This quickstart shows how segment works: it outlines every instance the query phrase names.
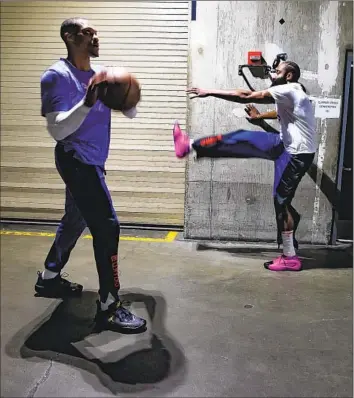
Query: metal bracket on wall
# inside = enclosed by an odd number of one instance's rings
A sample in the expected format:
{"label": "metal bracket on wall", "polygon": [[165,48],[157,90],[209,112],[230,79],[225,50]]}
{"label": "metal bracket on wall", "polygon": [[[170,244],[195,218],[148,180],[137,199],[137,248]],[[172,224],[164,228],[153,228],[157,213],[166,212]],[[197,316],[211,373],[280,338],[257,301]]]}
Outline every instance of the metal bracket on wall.
{"label": "metal bracket on wall", "polygon": [[239,65],[238,74],[243,77],[244,80],[251,91],[255,91],[255,90],[247,78],[243,70],[244,69],[248,69],[251,73],[254,78],[265,79],[270,78],[270,72],[274,71],[277,67],[281,61],[287,61],[287,53],[281,53],[276,56],[273,62],[272,66],[267,65],[266,61],[262,56],[259,65],[253,65],[250,63],[243,65]]}
{"label": "metal bracket on wall", "polygon": [[269,77],[269,73],[271,69],[271,67],[267,65],[265,65],[253,66],[245,64],[247,65],[239,65],[239,69],[238,74],[243,77],[244,80],[251,91],[256,91],[250,83],[243,71],[243,69],[247,69],[251,72],[252,76],[256,78],[265,79]]}

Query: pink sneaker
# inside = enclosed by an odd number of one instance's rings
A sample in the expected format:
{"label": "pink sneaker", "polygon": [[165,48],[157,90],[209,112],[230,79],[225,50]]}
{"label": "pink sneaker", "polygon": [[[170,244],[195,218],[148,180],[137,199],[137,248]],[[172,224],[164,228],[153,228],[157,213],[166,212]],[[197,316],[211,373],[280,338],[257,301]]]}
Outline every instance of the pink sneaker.
{"label": "pink sneaker", "polygon": [[268,262],[264,263],[264,267],[269,270],[274,271],[300,271],[302,268],[301,259],[297,256],[289,257],[282,255],[277,258],[271,262]]}
{"label": "pink sneaker", "polygon": [[174,143],[175,149],[176,157],[181,158],[182,158],[189,154],[190,150],[190,139],[188,135],[182,132],[178,122],[176,121],[174,125],[173,132]]}

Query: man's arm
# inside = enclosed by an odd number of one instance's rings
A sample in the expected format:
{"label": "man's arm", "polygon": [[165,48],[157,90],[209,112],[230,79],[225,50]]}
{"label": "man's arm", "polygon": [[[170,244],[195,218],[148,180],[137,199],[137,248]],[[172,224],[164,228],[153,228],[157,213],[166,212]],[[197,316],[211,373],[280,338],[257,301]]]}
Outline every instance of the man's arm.
{"label": "man's arm", "polygon": [[[46,117],[47,123],[47,129],[51,136],[57,141],[63,140],[75,132],[82,124],[96,102],[98,97],[97,86],[101,81],[105,77],[103,73],[95,75],[90,82],[85,97],[69,110],[68,96],[70,88],[66,87],[65,80],[54,71],[49,71],[44,74],[41,81],[42,105],[42,115]],[[134,108],[121,112],[127,117],[132,118],[136,117],[136,109]]]}
{"label": "man's arm", "polygon": [[85,105],[83,99],[76,105],[68,111],[64,112],[50,112],[45,115],[47,122],[47,129],[51,136],[57,141],[63,140],[75,132],[81,125],[90,111],[91,108]]}
{"label": "man's arm", "polygon": [[276,110],[260,113],[256,107],[253,105],[251,104],[246,106],[245,111],[249,116],[249,118],[253,120],[257,120],[262,119],[262,120],[267,119],[277,119],[277,114]]}
{"label": "man's arm", "polygon": [[75,132],[79,128],[97,100],[97,88],[94,83],[89,85],[86,95],[74,106],[70,109],[71,102],[68,98],[70,94],[70,88],[67,84],[65,78],[54,71],[48,71],[42,76],[41,83],[42,111],[42,115],[46,117],[47,123],[47,129],[50,134],[55,140],[59,141],[64,139]]}
{"label": "man's arm", "polygon": [[261,120],[270,119],[277,119],[277,112],[274,110],[266,112],[264,112],[260,113],[253,118],[256,119],[263,119]]}
{"label": "man's arm", "polygon": [[244,103],[255,103],[266,104],[275,103],[275,102],[271,94],[268,90],[257,91],[253,91],[245,89],[227,90],[205,90],[197,88],[191,88],[187,90],[187,94],[195,94],[195,97],[206,97],[211,96],[233,102]]}
{"label": "man's arm", "polygon": [[247,119],[250,123],[260,127],[265,131],[279,134],[279,131],[274,128],[265,121],[265,119],[277,119],[277,113],[275,110],[267,112],[261,113],[258,110],[254,105],[247,105],[245,109],[245,110],[249,117]]}

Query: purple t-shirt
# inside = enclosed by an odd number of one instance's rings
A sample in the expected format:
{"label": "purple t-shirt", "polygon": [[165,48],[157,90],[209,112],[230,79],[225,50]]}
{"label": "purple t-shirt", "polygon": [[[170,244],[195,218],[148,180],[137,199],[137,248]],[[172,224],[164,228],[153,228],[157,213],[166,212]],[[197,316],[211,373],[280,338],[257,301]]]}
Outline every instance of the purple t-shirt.
{"label": "purple t-shirt", "polygon": [[[65,59],[61,58],[44,72],[41,78],[41,94],[42,106],[41,113],[44,117],[47,113],[54,112],[64,112],[69,110],[84,98],[89,80],[101,68],[96,66],[89,71],[82,71],[76,68]],[[76,158],[87,164],[103,166],[108,156],[110,140],[111,116],[111,110],[98,100],[92,108],[79,128],[72,134],[60,141],[66,151],[74,150]]]}

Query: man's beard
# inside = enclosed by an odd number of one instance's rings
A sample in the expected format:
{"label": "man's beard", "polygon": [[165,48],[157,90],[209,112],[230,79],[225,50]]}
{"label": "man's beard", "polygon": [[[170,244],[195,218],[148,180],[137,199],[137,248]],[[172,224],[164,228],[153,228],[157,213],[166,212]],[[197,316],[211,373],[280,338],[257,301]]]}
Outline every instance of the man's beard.
{"label": "man's beard", "polygon": [[272,81],[271,87],[281,85],[287,84],[287,80],[284,77],[280,77],[275,79]]}
{"label": "man's beard", "polygon": [[90,58],[98,58],[99,56],[99,49],[95,48],[95,47],[91,45],[88,47],[88,51]]}

